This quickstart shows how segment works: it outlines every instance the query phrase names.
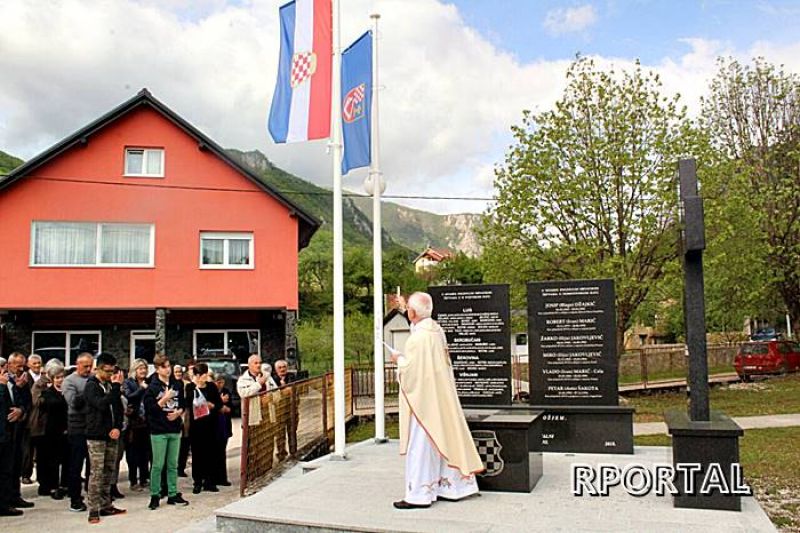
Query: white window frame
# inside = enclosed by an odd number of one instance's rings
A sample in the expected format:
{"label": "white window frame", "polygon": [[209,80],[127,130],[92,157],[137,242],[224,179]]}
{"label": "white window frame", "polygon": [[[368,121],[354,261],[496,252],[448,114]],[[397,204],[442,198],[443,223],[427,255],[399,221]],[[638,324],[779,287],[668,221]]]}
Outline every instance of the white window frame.
{"label": "white window frame", "polygon": [[[165,178],[165,168],[166,164],[165,159],[165,150],[162,148],[151,148],[130,146],[125,148],[125,154],[123,164],[123,176],[128,177],[161,178]],[[142,162],[142,173],[128,173],[128,166],[127,162],[129,153],[135,151],[143,151]],[[161,156],[161,164],[160,173],[154,174],[147,173],[148,153],[158,152]]]}
{"label": "white window frame", "polygon": [[[224,349],[227,353],[228,340],[228,334],[234,332],[245,332],[256,331],[258,336],[257,339],[258,355],[261,356],[261,332],[259,327],[253,327],[255,328],[232,329],[197,329],[193,330],[193,348],[192,355],[199,355],[197,349],[197,334],[212,333],[223,333],[223,343]],[[230,355],[232,354],[226,353],[225,355]]]}
{"label": "white window frame", "polygon": [[[131,222],[102,222],[80,221],[53,221],[42,220],[31,222],[31,229],[29,266],[37,268],[62,268],[66,267],[71,268],[154,268],[155,250],[155,224],[151,223]],[[95,224],[97,234],[95,243],[96,247],[94,264],[39,264],[35,263],[35,254],[36,246],[35,237],[36,233],[35,228],[37,223],[74,223]],[[114,225],[131,225],[150,226],[149,262],[145,263],[102,263],[102,230],[103,226],[112,226]]]}
{"label": "white window frame", "polygon": [[102,352],[102,332],[99,330],[35,330],[31,332],[31,343],[32,353],[36,353],[35,334],[65,334],[65,356],[64,366],[69,366],[73,363],[70,359],[71,349],[71,335],[76,334],[94,334],[98,335],[98,354]]}
{"label": "white window frame", "polygon": [[[217,270],[252,270],[255,268],[254,239],[254,232],[231,232],[201,231],[199,241],[199,254],[198,263],[200,269]],[[229,264],[229,239],[242,240],[249,240],[249,256],[250,262],[246,265],[235,265]],[[209,265],[203,264],[203,239],[223,240],[223,264],[215,265]]]}

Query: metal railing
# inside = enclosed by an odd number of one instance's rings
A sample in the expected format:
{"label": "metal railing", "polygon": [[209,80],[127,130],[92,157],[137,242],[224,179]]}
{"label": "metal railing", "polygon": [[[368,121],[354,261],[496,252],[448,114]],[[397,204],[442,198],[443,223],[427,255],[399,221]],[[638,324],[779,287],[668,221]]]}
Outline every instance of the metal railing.
{"label": "metal railing", "polygon": [[[375,389],[374,384],[375,376],[373,366],[359,366],[352,368],[352,384],[354,408],[356,412],[361,412],[374,410],[374,401]],[[384,367],[384,401],[387,409],[397,408],[398,404],[398,395],[399,391],[398,374],[396,365],[388,362]]]}
{"label": "metal railing", "polygon": [[[260,411],[260,421],[250,408],[250,399],[242,399],[242,444],[241,449],[240,492],[242,496],[258,487],[274,473],[278,467],[289,460],[304,460],[311,457],[328,453],[334,436],[334,384],[332,372],[324,375],[292,383],[273,391],[262,392],[258,396]],[[345,378],[345,418],[350,419],[353,415],[353,368],[347,368]]]}
{"label": "metal railing", "polygon": [[[688,374],[688,358],[684,344],[674,344],[672,345],[653,345],[626,351],[620,358],[618,380],[620,388],[627,391],[642,390],[665,384],[684,385]],[[361,366],[352,368],[352,384],[354,408],[358,414],[366,414],[374,409],[374,369],[370,366]],[[736,379],[733,363],[739,344],[712,344],[707,347],[708,366],[710,382],[717,377],[729,376]],[[519,357],[512,357],[512,397],[517,401],[529,394],[529,363],[520,361]],[[395,365],[387,364],[384,369],[385,375],[385,405],[388,413],[397,408],[399,386],[397,380],[397,370]]]}
{"label": "metal railing", "polygon": [[[620,358],[619,365],[619,384],[628,388],[634,387],[645,388],[654,383],[686,380],[688,373],[688,356],[685,345],[681,344],[673,345],[654,345],[626,351]],[[734,373],[734,358],[738,349],[738,344],[713,344],[707,346],[708,372],[710,376]]]}

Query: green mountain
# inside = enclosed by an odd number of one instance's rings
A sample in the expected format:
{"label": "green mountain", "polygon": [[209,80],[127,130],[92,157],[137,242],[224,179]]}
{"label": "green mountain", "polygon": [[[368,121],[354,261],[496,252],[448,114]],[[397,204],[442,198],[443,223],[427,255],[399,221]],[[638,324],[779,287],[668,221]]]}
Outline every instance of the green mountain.
{"label": "green mountain", "polygon": [[[331,191],[313,184],[289,173],[272,164],[264,154],[257,150],[245,152],[234,149],[227,149],[228,154],[244,165],[252,169],[269,185],[304,208],[324,223],[319,231],[326,232],[332,231],[333,213]],[[342,212],[344,224],[343,229],[345,243],[351,245],[372,245],[372,223],[354,203],[350,197],[343,200]],[[383,244],[388,248],[398,246],[388,232],[383,230]]]}
{"label": "green mountain", "polygon": [[[461,252],[473,257],[481,254],[482,248],[479,242],[477,232],[482,222],[482,215],[469,213],[442,215],[411,208],[390,202],[383,202],[381,222],[384,228],[396,242],[419,253],[429,246]],[[372,199],[368,197],[354,198],[354,203],[372,222]]]}
{"label": "green mountain", "polygon": [[[440,215],[399,205],[391,202],[384,201],[382,215],[384,246],[399,245],[417,254],[429,246],[447,248],[474,256],[479,255],[482,251],[476,234],[483,216],[475,214]],[[241,162],[257,171],[265,181],[309,210],[329,225],[332,220],[331,191],[317,186],[290,174],[275,166],[258,150],[246,152],[230,149],[227,151]],[[343,202],[344,233],[346,242],[353,244],[371,244],[372,232],[372,201],[370,197],[348,193]]]}
{"label": "green mountain", "polygon": [[8,173],[21,164],[25,161],[10,155],[0,150],[0,176]]}

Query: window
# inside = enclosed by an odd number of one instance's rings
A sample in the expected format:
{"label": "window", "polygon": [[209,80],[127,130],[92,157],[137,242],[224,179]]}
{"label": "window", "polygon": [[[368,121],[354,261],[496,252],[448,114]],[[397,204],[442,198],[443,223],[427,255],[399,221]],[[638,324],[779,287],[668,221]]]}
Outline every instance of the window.
{"label": "window", "polygon": [[253,269],[254,242],[252,233],[236,233],[200,232],[200,268],[207,269]]}
{"label": "window", "polygon": [[150,267],[154,266],[154,224],[95,223],[76,222],[32,222],[31,266],[99,266]]}
{"label": "window", "polygon": [[792,343],[786,342],[782,343],[778,343],[778,352],[784,354],[792,353],[793,349]]}
{"label": "window", "polygon": [[146,177],[164,177],[164,149],[127,148],[125,154],[125,176]]}
{"label": "window", "polygon": [[207,357],[216,356],[234,355],[239,360],[245,362],[251,353],[260,353],[260,330],[194,330],[194,354]]}
{"label": "window", "polygon": [[144,359],[148,364],[148,374],[155,370],[152,363],[156,352],[155,347],[155,331],[150,330],[144,331],[131,331],[130,336],[130,366],[135,359]]}
{"label": "window", "polygon": [[34,331],[32,335],[32,352],[40,355],[45,363],[51,359],[58,359],[66,365],[74,364],[77,356],[84,352],[88,352],[96,356],[101,350],[101,333],[97,331]]}

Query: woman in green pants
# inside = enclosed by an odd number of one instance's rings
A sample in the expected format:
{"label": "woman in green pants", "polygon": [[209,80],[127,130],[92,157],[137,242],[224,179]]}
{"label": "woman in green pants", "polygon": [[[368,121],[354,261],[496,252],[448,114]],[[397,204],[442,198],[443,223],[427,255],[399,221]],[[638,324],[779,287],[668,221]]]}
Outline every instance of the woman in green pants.
{"label": "woman in green pants", "polygon": [[160,495],[160,482],[162,470],[167,469],[168,505],[189,505],[177,491],[177,469],[182,427],[183,423],[181,416],[185,409],[185,401],[183,391],[183,385],[172,378],[172,370],[168,357],[163,354],[157,354],[152,362],[156,368],[156,375],[152,377],[144,398],[147,420],[150,431],[152,454],[151,480],[150,487],[151,497],[149,507],[152,511],[159,507]]}

